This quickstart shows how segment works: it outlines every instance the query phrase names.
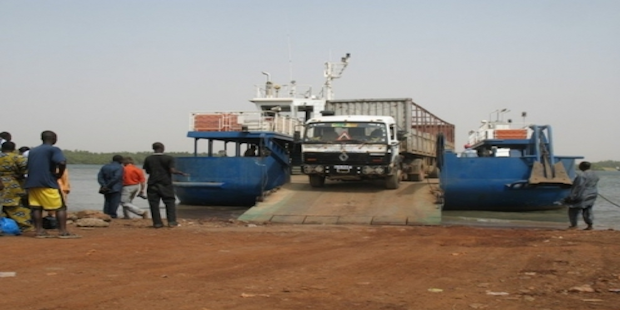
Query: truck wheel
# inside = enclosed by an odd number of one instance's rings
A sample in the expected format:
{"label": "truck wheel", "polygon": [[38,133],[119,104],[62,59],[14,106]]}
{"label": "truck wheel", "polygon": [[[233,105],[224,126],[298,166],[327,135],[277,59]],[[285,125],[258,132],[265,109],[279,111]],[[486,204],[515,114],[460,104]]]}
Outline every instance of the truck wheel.
{"label": "truck wheel", "polygon": [[324,176],[316,175],[309,175],[309,182],[312,187],[323,187],[325,182],[325,178]]}
{"label": "truck wheel", "polygon": [[415,171],[419,173],[407,174],[407,179],[411,181],[422,181],[425,179],[424,164],[422,160],[420,159],[415,159],[412,164],[413,167],[412,171]]}
{"label": "truck wheel", "polygon": [[434,165],[429,168],[428,178],[438,178],[439,176],[439,169]]}
{"label": "truck wheel", "polygon": [[388,189],[398,189],[400,184],[400,180],[401,172],[399,169],[397,172],[392,175],[387,177],[385,180],[385,187]]}
{"label": "truck wheel", "polygon": [[413,181],[423,181],[424,179],[424,173],[422,172],[418,174],[408,174],[408,180]]}

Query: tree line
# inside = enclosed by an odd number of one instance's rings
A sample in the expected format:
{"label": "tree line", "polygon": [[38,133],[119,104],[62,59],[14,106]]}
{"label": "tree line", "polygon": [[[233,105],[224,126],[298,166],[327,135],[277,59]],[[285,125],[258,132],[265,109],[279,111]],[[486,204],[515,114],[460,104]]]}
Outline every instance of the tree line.
{"label": "tree line", "polygon": [[[102,165],[111,162],[114,155],[120,155],[124,157],[132,157],[135,163],[138,164],[143,163],[146,157],[153,154],[152,152],[139,152],[135,153],[129,152],[100,153],[96,153],[80,150],[62,150],[67,160],[67,164],[93,164]],[[193,156],[193,153],[185,152],[166,152],[166,154],[174,157]]]}
{"label": "tree line", "polygon": [[595,170],[617,170],[618,167],[620,167],[620,161],[608,160],[604,160],[606,161],[592,162],[592,169]]}

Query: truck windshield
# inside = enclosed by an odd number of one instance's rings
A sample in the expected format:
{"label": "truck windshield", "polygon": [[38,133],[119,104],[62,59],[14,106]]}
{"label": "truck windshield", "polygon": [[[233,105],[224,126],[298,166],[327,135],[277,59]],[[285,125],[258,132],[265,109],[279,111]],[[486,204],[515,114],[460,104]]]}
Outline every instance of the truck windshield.
{"label": "truck windshield", "polygon": [[381,123],[365,122],[323,122],[307,124],[303,142],[316,143],[387,143],[387,132],[385,124]]}

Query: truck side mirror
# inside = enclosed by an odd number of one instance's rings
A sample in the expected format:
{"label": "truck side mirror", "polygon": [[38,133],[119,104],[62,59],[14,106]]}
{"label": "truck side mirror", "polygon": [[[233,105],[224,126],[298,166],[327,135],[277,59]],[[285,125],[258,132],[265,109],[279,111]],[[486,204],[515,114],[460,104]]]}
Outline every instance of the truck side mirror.
{"label": "truck side mirror", "polygon": [[398,132],[397,130],[397,139],[398,141],[402,141],[406,140],[407,136],[406,137],[407,133],[407,132],[403,130],[399,130]]}

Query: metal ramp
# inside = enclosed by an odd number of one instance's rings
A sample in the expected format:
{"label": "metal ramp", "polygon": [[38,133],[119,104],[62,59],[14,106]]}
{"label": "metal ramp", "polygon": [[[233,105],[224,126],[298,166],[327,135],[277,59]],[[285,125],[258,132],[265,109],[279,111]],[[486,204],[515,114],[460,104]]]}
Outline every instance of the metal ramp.
{"label": "metal ramp", "polygon": [[398,190],[388,190],[384,189],[382,182],[373,183],[369,182],[333,182],[327,181],[324,188],[311,188],[306,175],[292,175],[291,182],[266,197],[264,201],[251,208],[237,219],[244,221],[265,223],[264,222],[295,224],[352,224],[375,225],[441,225],[441,209],[435,202],[435,198],[431,192],[431,187],[437,188],[437,184],[422,183],[402,182]]}

